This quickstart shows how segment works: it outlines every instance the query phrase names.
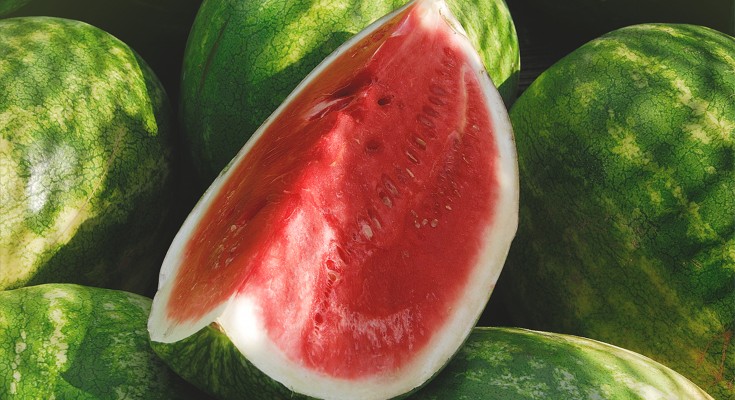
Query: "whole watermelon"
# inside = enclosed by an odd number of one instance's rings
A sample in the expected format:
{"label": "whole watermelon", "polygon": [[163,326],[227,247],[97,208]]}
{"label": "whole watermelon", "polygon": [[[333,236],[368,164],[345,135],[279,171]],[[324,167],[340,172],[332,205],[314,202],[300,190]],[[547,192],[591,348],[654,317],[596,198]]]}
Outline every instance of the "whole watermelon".
{"label": "whole watermelon", "polygon": [[545,71],[517,101],[510,112],[518,147],[521,188],[520,227],[498,287],[517,324],[537,329],[576,334],[605,341],[647,355],[687,376],[718,399],[735,398],[735,361],[733,335],[735,328],[735,100],[735,38],[704,27],[672,24],[643,24],[616,30],[582,46]]}
{"label": "whole watermelon", "polygon": [[[250,136],[314,67],[341,44],[377,19],[404,4],[407,0],[383,0],[372,2],[348,0],[322,0],[318,1],[286,0],[273,1],[205,0],[200,8],[187,43],[182,74],[181,113],[182,125],[201,188],[208,186],[221,170],[234,156]],[[480,53],[491,77],[508,104],[514,99],[520,65],[518,42],[512,19],[503,0],[480,0],[468,3],[453,0],[448,3]]]}
{"label": "whole watermelon", "polygon": [[106,32],[82,22],[48,17],[23,17],[0,21],[0,160],[0,290],[47,282],[70,282],[115,288],[141,293],[153,288],[161,261],[172,236],[170,223],[171,191],[170,104],[159,81],[143,61],[126,45]]}

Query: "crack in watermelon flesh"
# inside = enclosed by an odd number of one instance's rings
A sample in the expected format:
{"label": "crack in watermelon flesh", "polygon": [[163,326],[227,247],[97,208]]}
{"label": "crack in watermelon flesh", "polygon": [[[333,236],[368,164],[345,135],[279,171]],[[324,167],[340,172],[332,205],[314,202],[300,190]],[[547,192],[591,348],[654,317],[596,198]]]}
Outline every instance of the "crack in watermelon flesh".
{"label": "crack in watermelon flesh", "polygon": [[[500,187],[496,169],[499,156],[491,117],[483,87],[484,72],[465,60],[467,49],[458,44],[465,39],[435,12],[415,5],[407,7],[331,62],[287,101],[245,147],[243,157],[219,178],[223,180],[187,239],[165,309],[166,318],[174,325],[196,321],[234,297],[248,299],[267,337],[291,361],[328,376],[352,380],[393,371],[409,363],[417,351],[426,349],[434,333],[455,315],[476,268],[486,245],[486,231],[493,228]],[[488,297],[491,286],[479,297]]]}

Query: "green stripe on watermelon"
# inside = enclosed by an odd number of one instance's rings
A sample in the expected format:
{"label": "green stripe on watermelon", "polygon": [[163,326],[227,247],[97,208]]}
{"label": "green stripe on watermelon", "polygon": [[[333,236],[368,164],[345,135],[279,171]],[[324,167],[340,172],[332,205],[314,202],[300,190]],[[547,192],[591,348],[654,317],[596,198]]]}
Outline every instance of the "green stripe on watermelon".
{"label": "green stripe on watermelon", "polygon": [[[344,0],[305,1],[301,0],[273,1],[212,0],[203,2],[193,26],[186,48],[182,77],[181,111],[182,125],[194,165],[202,185],[206,187],[232,158],[251,135],[310,71],[337,47],[372,22],[404,4],[406,0],[383,0],[371,2]],[[520,64],[518,41],[510,14],[503,0],[485,0],[466,2],[452,0],[448,2],[481,55],[488,72],[508,104],[515,98]]]}
{"label": "green stripe on watermelon", "polygon": [[82,400],[105,399],[201,399],[205,396],[172,372],[151,349],[145,323],[150,310],[151,299],[127,292],[68,284],[46,284],[0,292],[0,397],[4,399],[69,399]]}
{"label": "green stripe on watermelon", "polygon": [[601,342],[576,336],[512,328],[479,327],[475,329],[459,352],[439,375],[410,399],[419,400],[441,400],[445,399],[462,400],[553,399],[576,400],[609,399],[647,400],[684,399],[712,399],[709,395],[688,379],[667,367],[639,354]]}
{"label": "green stripe on watermelon", "polygon": [[517,324],[543,330],[572,333],[605,341],[641,353],[680,371],[717,398],[724,399],[735,397],[735,358],[733,338],[735,322],[735,39],[713,30],[689,25],[637,25],[615,31],[583,46],[544,72],[515,103],[511,115],[517,139],[521,177],[521,225],[499,287]]}
{"label": "green stripe on watermelon", "polygon": [[47,282],[68,282],[116,288],[141,293],[151,288],[171,235],[168,223],[170,196],[170,104],[158,80],[141,59],[127,46],[109,34],[82,22],[46,17],[25,17],[0,20],[0,94],[0,177],[0,289]]}

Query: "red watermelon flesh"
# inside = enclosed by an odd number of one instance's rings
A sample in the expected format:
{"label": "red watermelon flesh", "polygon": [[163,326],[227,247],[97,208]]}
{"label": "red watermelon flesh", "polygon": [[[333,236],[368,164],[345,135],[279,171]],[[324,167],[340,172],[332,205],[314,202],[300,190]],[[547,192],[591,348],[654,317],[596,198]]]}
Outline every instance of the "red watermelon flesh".
{"label": "red watermelon flesh", "polygon": [[269,118],[207,192],[180,231],[164,263],[150,325],[153,340],[165,342],[179,341],[215,320],[244,355],[266,373],[290,386],[313,383],[313,379],[379,382],[404,369],[427,380],[453,354],[470,331],[490,295],[515,232],[517,216],[517,176],[512,134],[503,105],[476,54],[442,1],[418,1],[376,22],[325,60]]}

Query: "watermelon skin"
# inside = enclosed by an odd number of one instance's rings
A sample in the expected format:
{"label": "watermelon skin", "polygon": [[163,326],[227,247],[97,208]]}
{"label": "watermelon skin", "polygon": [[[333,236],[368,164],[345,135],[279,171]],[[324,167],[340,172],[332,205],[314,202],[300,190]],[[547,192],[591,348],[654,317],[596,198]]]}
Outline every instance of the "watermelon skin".
{"label": "watermelon skin", "polygon": [[155,355],[150,346],[145,324],[152,303],[149,298],[126,292],[68,284],[45,284],[0,292],[0,396],[4,399],[74,399],[83,400],[120,398],[131,399],[203,399],[207,397],[178,377]]}
{"label": "watermelon skin", "polygon": [[26,17],[0,20],[0,53],[4,55],[0,75],[0,157],[0,289],[50,282],[69,282],[114,288],[140,293],[153,290],[160,263],[173,234],[170,211],[171,191],[170,104],[160,83],[143,61],[128,47],[111,35],[82,22],[46,17]]}
{"label": "watermelon skin", "polygon": [[[404,4],[406,0],[389,0],[369,2],[347,0],[303,1],[299,0],[273,1],[209,0],[203,2],[192,28],[185,51],[181,87],[181,120],[190,157],[202,188],[206,188],[256,130],[306,75],[337,47],[372,22]],[[473,2],[448,1],[450,7],[479,51],[489,73],[507,103],[511,103],[515,96],[520,65],[518,41],[512,19],[503,0],[484,0]]]}
{"label": "watermelon skin", "polygon": [[156,73],[174,103],[178,98],[181,68],[186,41],[201,0],[0,0],[0,17],[4,14],[8,17],[49,16],[83,21],[99,28],[117,37],[141,55]]}
{"label": "watermelon skin", "polygon": [[212,323],[191,336],[173,343],[151,342],[152,349],[169,367],[185,380],[196,386],[200,390],[220,400],[238,400],[245,398],[256,400],[295,399],[308,399],[309,397],[293,392],[283,385],[271,379],[244,357],[217,323]]}
{"label": "watermelon skin", "polygon": [[543,73],[517,101],[511,111],[518,149],[521,181],[520,227],[497,289],[517,325],[535,329],[576,334],[605,341],[649,356],[688,377],[718,399],[735,397],[735,356],[732,350],[735,325],[735,134],[735,39],[704,27],[670,24],[649,24],[620,29],[582,46]]}
{"label": "watermelon skin", "polygon": [[649,400],[660,399],[712,399],[709,395],[691,381],[667,367],[639,354],[601,342],[577,336],[514,328],[479,327],[474,329],[465,344],[444,370],[425,387],[416,393],[411,399],[422,400],[454,399],[458,400],[551,399],[631,399]]}
{"label": "watermelon skin", "polygon": [[[647,357],[609,344],[577,336],[515,328],[477,327],[472,332],[463,346],[442,371],[425,386],[403,397],[414,400],[535,399],[638,399],[642,400],[665,399],[712,399],[707,393],[682,375]],[[190,337],[172,344],[152,342],[153,350],[182,377],[218,399],[232,400],[244,398],[265,399],[307,398],[289,390],[281,385],[270,383],[233,345],[215,323]]]}

